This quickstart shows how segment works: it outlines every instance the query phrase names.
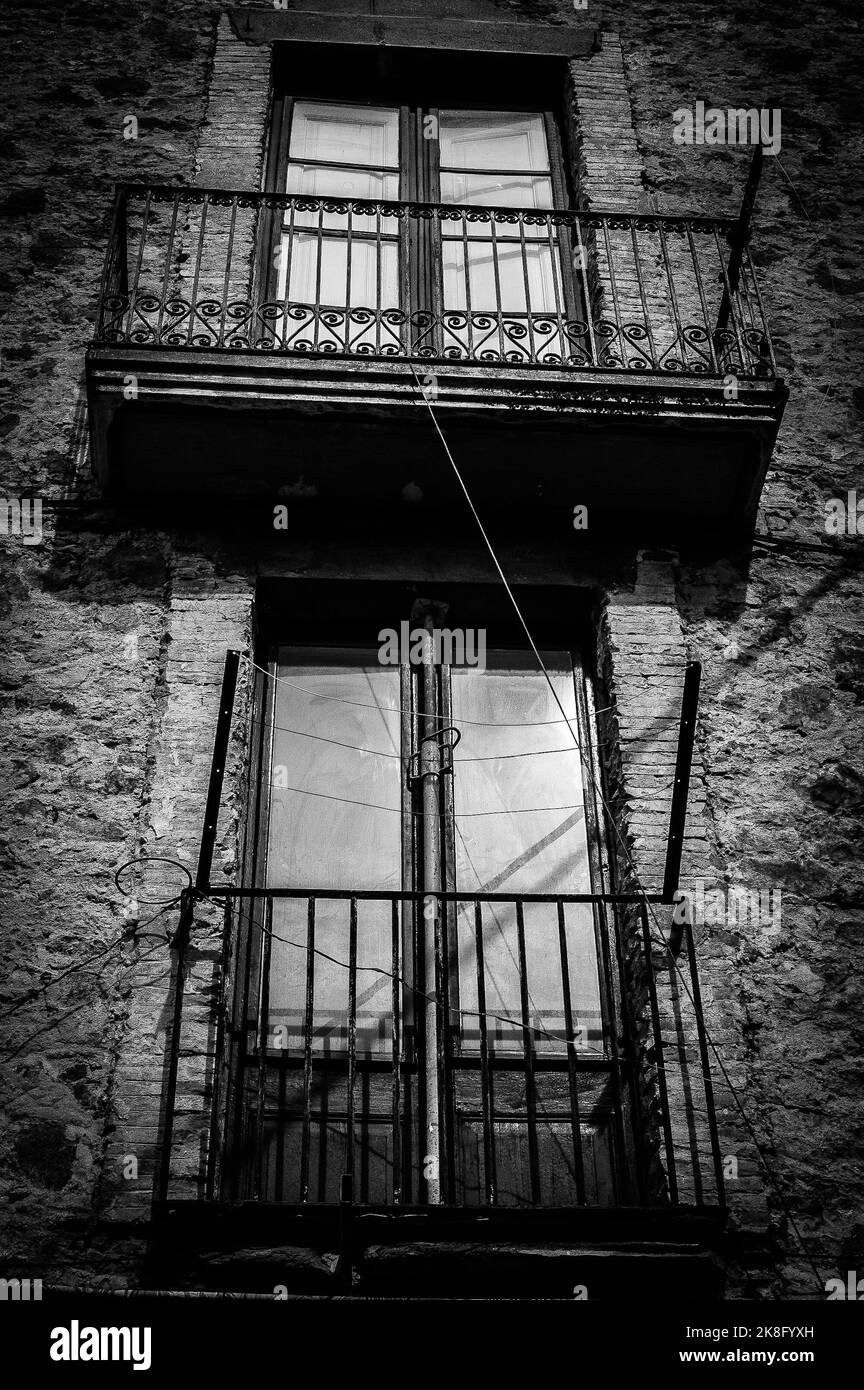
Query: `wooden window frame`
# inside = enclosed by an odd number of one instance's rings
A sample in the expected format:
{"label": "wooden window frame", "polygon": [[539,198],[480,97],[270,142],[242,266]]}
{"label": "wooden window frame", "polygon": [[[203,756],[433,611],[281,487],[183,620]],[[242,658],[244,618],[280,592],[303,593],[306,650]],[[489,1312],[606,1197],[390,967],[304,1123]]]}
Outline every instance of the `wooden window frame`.
{"label": "wooden window frame", "polygon": [[[328,105],[388,107],[400,110],[399,202],[440,204],[440,141],[423,138],[423,124],[431,116],[438,122],[441,110],[538,114],[543,117],[549,160],[553,208],[566,209],[572,205],[573,195],[559,112],[551,105],[539,105],[535,100],[505,105],[491,99],[470,101],[470,92],[459,106],[453,104],[459,93],[448,93],[448,105],[415,104],[397,99],[386,86],[377,88],[373,77],[364,98],[331,95],[329,86],[317,93],[305,82],[292,91],[275,83],[269,132],[264,191],[278,194],[286,190],[293,111],[297,101],[319,101]],[[430,312],[435,322],[445,310],[443,287],[443,251],[440,222],[410,217],[402,222],[398,243],[400,307],[409,315]],[[263,214],[256,268],[257,302],[277,300],[278,278],[274,254],[281,218],[279,209],[269,209]],[[567,230],[559,229],[558,260],[564,314],[567,319],[578,319],[582,297],[581,284],[567,251]],[[442,346],[437,337],[432,340],[436,356]]]}

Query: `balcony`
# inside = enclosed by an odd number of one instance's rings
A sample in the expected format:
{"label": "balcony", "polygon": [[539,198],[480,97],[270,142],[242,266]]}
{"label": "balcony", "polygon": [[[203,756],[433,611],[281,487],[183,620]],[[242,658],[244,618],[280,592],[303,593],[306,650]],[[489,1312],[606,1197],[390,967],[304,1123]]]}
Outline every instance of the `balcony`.
{"label": "balcony", "polygon": [[735,219],[374,202],[180,188],[128,186],[118,192],[95,334],[87,359],[94,463],[102,485],[119,496],[141,498],[147,493],[228,498],[253,503],[293,486],[317,509],[398,506],[409,482],[432,511],[457,499],[427,407],[429,403],[486,508],[571,512],[577,501],[623,525],[751,524],[785,399],[752,260]]}
{"label": "balcony", "polygon": [[[641,899],[610,895],[438,895],[432,956],[423,898],[412,893],[225,889],[207,895],[224,906],[222,966],[213,980],[201,975],[217,924],[193,926],[170,1041],[155,1246],[174,1279],[185,1260],[201,1279],[266,1280],[272,1275],[261,1247],[280,1247],[279,1259],[300,1271],[297,1288],[338,1291],[340,1277],[368,1292],[397,1292],[408,1267],[415,1288],[435,1289],[441,1276],[494,1289],[516,1271],[550,1290],[589,1273],[594,1292],[646,1278],[646,1263],[686,1289],[717,1290],[716,1255],[725,1219],[723,1171],[692,940],[674,965]],[[587,1009],[574,939],[584,929],[596,931],[604,968],[599,1009]],[[309,1250],[339,1254],[330,1279],[319,1258],[309,1286]],[[514,945],[503,979],[499,945],[506,930]],[[214,989],[220,1001],[215,1015],[201,1010]],[[224,1250],[206,1271],[214,1243]],[[333,963],[342,987],[333,993]],[[538,1012],[531,991],[546,1002]]]}

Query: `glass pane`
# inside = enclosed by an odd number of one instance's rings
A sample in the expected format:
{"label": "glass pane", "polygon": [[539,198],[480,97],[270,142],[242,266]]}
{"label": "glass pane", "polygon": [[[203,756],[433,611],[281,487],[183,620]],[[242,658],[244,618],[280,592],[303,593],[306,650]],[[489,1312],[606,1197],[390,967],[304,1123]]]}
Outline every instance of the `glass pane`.
{"label": "glass pane", "polygon": [[[398,175],[353,168],[323,168],[319,166],[291,165],[288,171],[287,188],[289,193],[314,197],[333,197],[346,200],[393,201],[398,200],[399,184]],[[319,211],[304,212],[294,210],[293,225],[297,227],[318,227],[346,230],[349,224],[353,232],[375,233],[380,228],[382,233],[397,234],[399,221],[394,218],[382,218],[376,215],[365,216],[351,211],[319,214]],[[290,207],[284,210],[283,224],[287,229],[291,224],[292,213]]]}
{"label": "glass pane", "polygon": [[[312,234],[297,233],[293,238],[290,272],[290,302],[297,303],[374,308],[378,307],[378,280],[381,286],[380,308],[398,308],[398,245],[391,241],[378,243],[368,240],[355,240],[351,243],[350,282],[348,276],[348,238],[328,236],[320,240]],[[284,298],[284,283],[287,272],[287,252],[286,265],[280,278],[279,296]],[[320,258],[320,282],[318,276]]]}
{"label": "glass pane", "polygon": [[[399,668],[384,668],[374,659],[350,652],[327,666],[308,664],[285,648],[280,652],[273,741],[267,871],[267,886],[395,890],[401,888],[401,807],[399,693]],[[316,1052],[343,1051],[346,1045],[349,974],[349,902],[318,900],[316,911],[316,950],[312,959],[313,1009],[313,1046]],[[270,968],[270,1029],[283,1028],[283,1047],[298,1048],[303,1035],[307,978],[307,903],[303,900],[275,899]],[[359,969],[357,980],[358,1051],[385,1052],[392,1034],[391,980],[379,973]],[[391,904],[371,901],[358,903],[357,966],[392,970]]]}
{"label": "glass pane", "polygon": [[[471,308],[478,311],[520,313],[554,313],[561,301],[561,287],[557,280],[557,243],[521,246],[513,243],[471,242],[468,247],[468,260]],[[444,292],[446,309],[463,309],[467,307],[464,246],[456,241],[443,244]],[[559,298],[556,304],[556,283]]]}
{"label": "glass pane", "polygon": [[332,196],[345,199],[394,200],[398,198],[398,175],[348,167],[336,168],[293,164],[288,169],[287,192],[312,196]]}
{"label": "glass pane", "polygon": [[383,667],[373,654],[367,664],[362,655],[326,666],[294,664],[287,649],[280,652],[273,752],[273,767],[285,767],[285,776],[273,781],[291,782],[292,792],[273,785],[268,856],[270,881],[293,887],[321,886],[323,861],[331,887],[397,888],[401,885],[399,673],[397,668]]}
{"label": "glass pane", "polygon": [[[518,654],[498,653],[483,674],[466,667],[452,670],[453,719],[463,735],[455,759],[456,862],[457,886],[462,891],[506,894],[591,892],[581,757],[542,674]],[[560,1051],[565,1032],[564,985],[556,905],[524,904],[525,950],[530,1025],[535,1026],[537,1051]],[[488,1025],[498,1051],[522,1051],[523,1044],[518,936],[515,905],[504,902],[482,906],[482,950],[487,1009],[500,1016]],[[582,1050],[602,1051],[603,1046],[593,912],[589,903],[565,906],[565,945],[573,1016]],[[465,906],[458,912],[457,939],[460,973],[460,1009],[477,1009],[477,956],[473,911]],[[557,693],[574,728],[578,731],[573,672],[565,652],[544,657]],[[479,1028],[470,1017],[463,1022],[463,1043],[471,1048],[479,1046]]]}
{"label": "glass pane", "polygon": [[289,157],[295,160],[312,159],[347,164],[399,167],[399,108],[371,108],[301,101],[295,103],[292,115]]}
{"label": "glass pane", "polygon": [[464,243],[453,241],[445,241],[442,246],[443,286],[445,308],[451,310],[461,310],[467,308]]}
{"label": "glass pane", "polygon": [[551,208],[553,204],[551,179],[524,175],[503,175],[492,173],[453,173],[441,172],[441,202],[465,205],[535,208]]}
{"label": "glass pane", "polygon": [[498,169],[548,171],[550,166],[544,118],[538,113],[489,113],[451,110],[439,112],[440,161],[443,168],[490,170]]}

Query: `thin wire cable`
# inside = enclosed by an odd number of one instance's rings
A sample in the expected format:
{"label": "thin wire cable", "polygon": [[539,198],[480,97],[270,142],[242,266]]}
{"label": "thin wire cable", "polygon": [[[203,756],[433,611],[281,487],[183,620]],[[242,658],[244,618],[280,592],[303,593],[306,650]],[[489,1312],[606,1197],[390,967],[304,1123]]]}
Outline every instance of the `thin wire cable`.
{"label": "thin wire cable", "polygon": [[[467,812],[456,812],[452,813],[461,819],[495,815],[536,814],[580,809],[582,802],[562,806],[547,807],[505,808],[500,810]],[[401,807],[389,806],[314,791],[276,784],[276,789],[359,806],[370,809],[392,812],[402,816],[403,812]],[[413,811],[408,814],[421,817],[426,814],[422,811]]]}
{"label": "thin wire cable", "polygon": [[[437,1005],[441,1002],[435,995],[429,994],[409,982],[404,976],[383,967],[352,965],[333,956],[317,947],[311,947],[312,954],[320,956],[338,967],[357,972],[374,973],[398,982],[415,997]],[[308,943],[298,942],[282,936],[260,923],[255,921],[250,912],[237,905],[237,917],[244,917],[248,923],[272,939],[301,951],[309,951]],[[447,1012],[457,1014],[461,1017],[480,1018],[489,1018],[509,1024],[524,1034],[526,1027],[525,1022],[489,1010],[483,1011],[455,1009],[451,1007]],[[579,1039],[552,1033],[539,1023],[527,1025],[528,1031],[541,1033],[558,1045],[577,1046]],[[204,899],[219,907],[223,907],[224,901],[212,897],[202,890],[196,890],[196,896]]]}
{"label": "thin wire cable", "polygon": [[[412,362],[411,368],[420,393],[459,484],[507,593],[553,696],[582,755],[583,763],[606,813],[608,823],[613,827],[637,883],[641,885],[641,879],[628,847],[590,765],[586,760],[582,746],[566,714],[519,606],[502,568],[436,417],[429,398],[423,390]],[[711,1037],[702,1011],[698,1007],[652,907],[646,897],[646,908],[658,932],[655,942],[668,953],[729,1089],[747,1128],[763,1166],[805,1256],[821,1286],[823,1281],[817,1266],[786,1203],[782,1190],[768,1162],[757,1135]]]}
{"label": "thin wire cable", "polygon": [[[567,1038],[566,1031],[563,1036],[551,1033],[540,1021],[542,1016],[534,1000],[526,978],[525,984],[534,1023],[528,1026],[533,1035],[540,1033],[564,1048],[577,1047],[582,1037]],[[403,976],[382,967],[360,966],[354,965],[355,974],[361,970],[395,980],[416,997],[438,1006],[437,997],[409,984]],[[456,1013],[461,1018],[491,1019],[513,1025],[525,1036],[526,1024],[493,1011],[454,1010],[451,1006],[450,1014]],[[237,903],[237,915],[271,938],[300,950],[310,950],[307,944],[292,941],[279,935],[255,920],[250,912]],[[492,919],[518,973],[518,963],[495,911],[497,904],[492,904]],[[312,947],[312,954],[321,956],[335,965],[351,971],[350,963],[339,960],[318,948]],[[553,1132],[552,1139],[565,1164],[570,1163],[567,1151],[561,1139]],[[479,877],[458,826],[456,828],[479,882]],[[605,1056],[605,1052],[583,1047],[582,1052]],[[580,1034],[585,1033],[586,1029],[580,1029]],[[208,901],[218,902],[211,897]]]}
{"label": "thin wire cable", "polygon": [[[316,691],[271,672],[254,661],[246,653],[241,653],[241,660],[246,661],[251,668],[260,672],[276,683],[285,685],[320,699],[351,706],[372,709],[379,713],[393,713],[410,717],[414,712],[401,705],[394,706],[373,704],[329,695]],[[463,724],[481,727],[520,728],[528,728],[557,726],[566,721],[566,716],[564,720],[537,721],[496,722],[462,719]],[[445,716],[436,715],[424,717],[434,718],[436,722],[444,722]]]}
{"label": "thin wire cable", "polygon": [[[374,750],[347,742],[274,724],[273,730],[330,744],[374,756],[401,761],[404,755],[383,750]],[[453,763],[473,763],[485,761],[494,761],[559,753],[568,754],[575,752],[576,748],[558,748],[554,749],[529,749],[515,753],[493,754],[471,757],[454,757]]]}
{"label": "thin wire cable", "polygon": [[[22,1052],[28,1044],[41,1034],[56,1026],[57,1020],[53,1018],[38,1028],[20,1043],[0,1056],[0,1060],[7,1062]],[[170,941],[160,939],[160,944],[137,958],[135,964],[137,965],[152,958],[159,951],[163,949],[165,945],[170,945]],[[84,1007],[84,1001],[76,1007]]]}
{"label": "thin wire cable", "polygon": [[79,962],[72,965],[42,985],[20,996],[0,1014],[0,1023],[26,1004],[37,998],[69,975],[87,967],[95,961],[100,960],[128,939],[133,939],[141,935],[140,928],[149,926],[161,915],[181,902],[178,897],[163,905],[158,912],[144,923],[136,923],[128,928],[118,937],[99,951]]}

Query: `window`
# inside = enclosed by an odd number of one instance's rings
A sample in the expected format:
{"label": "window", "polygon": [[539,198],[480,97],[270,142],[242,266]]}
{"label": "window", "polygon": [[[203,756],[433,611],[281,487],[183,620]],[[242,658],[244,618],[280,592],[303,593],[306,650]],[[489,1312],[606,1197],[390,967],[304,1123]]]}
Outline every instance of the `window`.
{"label": "window", "polygon": [[[471,659],[382,666],[376,651],[360,648],[275,646],[265,682],[257,824],[257,932],[239,944],[240,1008],[249,1028],[245,1070],[236,1079],[239,1121],[234,1144],[236,1195],[292,1202],[337,1201],[341,1174],[353,1173],[357,1202],[406,1204],[438,1199],[464,1205],[608,1204],[620,1197],[619,1170],[623,1141],[603,922],[595,904],[559,899],[599,891],[599,840],[593,795],[577,749],[531,653],[507,647],[486,651],[483,671]],[[559,649],[543,656],[557,694],[586,748],[590,746],[588,686],[577,654]]]}
{"label": "window", "polygon": [[[331,306],[398,306],[398,230],[393,220],[300,212],[283,220],[277,299]],[[285,190],[292,194],[376,201],[396,201],[400,196],[399,111],[358,108],[321,103],[297,102],[292,108]]]}
{"label": "window", "polygon": [[[473,109],[288,98],[278,105],[271,174],[274,190],[298,198],[331,199],[331,206],[294,201],[284,209],[279,227],[266,230],[276,252],[267,293],[294,324],[294,332],[322,351],[396,352],[408,325],[411,347],[421,355],[551,361],[565,350],[562,323],[575,315],[576,289],[561,231],[545,213],[568,202],[557,124],[551,111]],[[435,204],[465,212],[418,214],[380,204]],[[357,202],[375,204],[366,211]]]}
{"label": "window", "polygon": [[[488,670],[439,664],[430,683],[422,668],[381,667],[374,653],[279,649],[272,667],[278,682],[274,724],[266,880],[268,886],[392,891],[407,887],[432,894],[441,888],[476,894],[591,892],[582,766],[544,678],[524,652],[487,653]],[[532,978],[532,1018],[547,1030],[536,1041],[540,1051],[557,1050],[556,1035],[566,1035],[559,970],[549,963],[549,932],[558,935],[555,910],[533,903],[526,908],[528,971]],[[574,1015],[587,1049],[602,1052],[602,1032],[593,919],[589,910],[573,911],[568,922]],[[521,1007],[513,903],[495,906],[490,916],[485,954],[487,1007],[518,1020]],[[460,907],[451,921],[455,1028],[461,1047],[477,1047],[477,968],[472,911]],[[347,1038],[344,970],[320,963],[313,1029],[316,1048],[324,1050]],[[441,728],[461,735],[454,753],[449,752],[452,733],[441,734],[442,764],[453,770],[442,774],[436,825],[421,808],[418,761],[424,728]],[[270,988],[271,1008],[284,999],[291,1038],[302,1036],[302,970],[298,979],[290,949],[274,944],[270,963],[279,984]],[[368,988],[362,1032],[371,1051],[387,1045],[388,991],[383,977]],[[365,962],[389,969],[389,912],[375,904],[366,916]],[[577,721],[575,680],[581,678],[568,652],[544,657],[568,716]],[[321,948],[338,956],[344,933],[344,912],[331,903],[332,928],[321,918]],[[501,1019],[491,1019],[491,1043],[497,1050],[522,1049],[521,1031]],[[291,935],[298,928],[297,909],[283,901],[273,916]],[[404,696],[410,702],[410,720],[403,725],[399,710]]]}

